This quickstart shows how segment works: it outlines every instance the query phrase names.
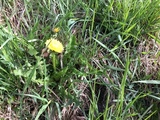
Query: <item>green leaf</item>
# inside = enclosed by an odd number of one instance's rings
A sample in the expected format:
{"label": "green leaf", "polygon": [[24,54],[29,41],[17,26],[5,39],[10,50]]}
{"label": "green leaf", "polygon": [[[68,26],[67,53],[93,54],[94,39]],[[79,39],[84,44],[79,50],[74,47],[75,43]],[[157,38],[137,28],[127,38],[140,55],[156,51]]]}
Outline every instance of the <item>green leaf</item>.
{"label": "green leaf", "polygon": [[143,80],[141,81],[135,81],[132,83],[138,83],[151,84],[160,84],[160,80]]}
{"label": "green leaf", "polygon": [[72,38],[69,39],[69,42],[66,48],[66,53],[69,53],[70,51],[74,51],[77,45],[76,38],[74,35],[70,37]]}
{"label": "green leaf", "polygon": [[65,68],[64,68],[60,71],[55,73],[54,75],[54,79],[58,80],[59,79],[65,75],[67,73],[68,67],[67,67]]}
{"label": "green leaf", "polygon": [[42,106],[37,115],[35,119],[36,120],[38,120],[40,116],[46,109],[51,102],[50,100],[47,104]]}
{"label": "green leaf", "polygon": [[44,98],[37,94],[38,95],[26,94],[19,94],[22,95],[34,98],[38,99],[45,102],[47,102],[49,101],[45,98]]}
{"label": "green leaf", "polygon": [[13,71],[14,75],[17,76],[23,76],[23,73],[21,69],[17,69]]}
{"label": "green leaf", "polygon": [[34,47],[30,45],[28,47],[29,51],[27,52],[32,56],[37,54],[38,53]]}
{"label": "green leaf", "polygon": [[0,87],[0,90],[3,91],[4,90],[5,91],[9,91],[5,88],[3,87]]}

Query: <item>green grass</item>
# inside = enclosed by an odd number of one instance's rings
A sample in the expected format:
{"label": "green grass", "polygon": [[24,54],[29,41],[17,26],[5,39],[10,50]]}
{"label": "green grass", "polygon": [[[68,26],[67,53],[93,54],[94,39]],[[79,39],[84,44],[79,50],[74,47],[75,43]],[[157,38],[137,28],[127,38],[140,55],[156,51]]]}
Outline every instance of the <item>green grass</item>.
{"label": "green grass", "polygon": [[[101,0],[40,0],[36,1],[26,0],[21,1],[17,0],[13,1],[3,0],[0,5],[0,93],[0,119],[8,118],[12,119],[61,120],[79,119],[94,120],[155,120],[159,118],[159,107],[160,102],[159,87],[160,74],[159,66],[160,34],[160,1],[156,0],[152,1],[148,0],[107,0],[109,1]],[[53,36],[61,41],[64,46],[64,52],[60,54],[55,53],[53,58],[53,53],[46,57],[43,52],[46,46],[45,41]],[[54,27],[59,27],[61,31],[55,34],[51,31]],[[147,56],[146,60],[143,59]]]}

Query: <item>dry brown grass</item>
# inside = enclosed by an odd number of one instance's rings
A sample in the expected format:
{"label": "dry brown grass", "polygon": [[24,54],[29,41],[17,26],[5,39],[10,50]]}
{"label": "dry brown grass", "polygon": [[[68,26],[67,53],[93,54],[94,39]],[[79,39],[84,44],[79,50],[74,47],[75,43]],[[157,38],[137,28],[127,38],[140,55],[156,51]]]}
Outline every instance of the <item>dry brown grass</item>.
{"label": "dry brown grass", "polygon": [[19,120],[18,117],[12,108],[13,107],[9,104],[4,107],[6,108],[0,108],[0,119],[3,120]]}
{"label": "dry brown grass", "polygon": [[152,79],[157,79],[158,74],[160,74],[160,43],[156,42],[154,39],[150,39],[148,40],[143,41],[139,44],[138,49],[138,51],[140,56],[141,68],[141,72],[145,74],[146,75],[151,75],[152,77]]}

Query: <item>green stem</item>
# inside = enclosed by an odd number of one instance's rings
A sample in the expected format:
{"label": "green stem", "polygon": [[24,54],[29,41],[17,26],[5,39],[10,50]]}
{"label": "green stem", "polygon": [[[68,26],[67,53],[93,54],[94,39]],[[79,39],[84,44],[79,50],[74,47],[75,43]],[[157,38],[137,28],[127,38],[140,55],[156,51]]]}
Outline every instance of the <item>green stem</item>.
{"label": "green stem", "polygon": [[53,68],[55,72],[56,70],[56,64],[57,60],[56,62],[56,57],[55,53],[52,53],[52,58]]}

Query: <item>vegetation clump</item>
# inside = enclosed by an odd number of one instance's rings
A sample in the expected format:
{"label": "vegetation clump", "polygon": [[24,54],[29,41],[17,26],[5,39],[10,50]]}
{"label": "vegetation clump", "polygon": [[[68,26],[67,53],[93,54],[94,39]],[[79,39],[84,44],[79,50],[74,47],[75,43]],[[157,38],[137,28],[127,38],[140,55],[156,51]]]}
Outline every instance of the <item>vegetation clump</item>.
{"label": "vegetation clump", "polygon": [[110,120],[108,119],[123,120],[138,119],[153,120],[160,119],[159,107],[160,101],[159,89],[160,79],[160,4],[160,0],[107,0],[40,0],[36,1],[28,0],[2,0],[0,3],[0,119],[19,120],[19,119],[52,120]]}

